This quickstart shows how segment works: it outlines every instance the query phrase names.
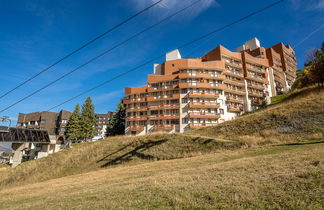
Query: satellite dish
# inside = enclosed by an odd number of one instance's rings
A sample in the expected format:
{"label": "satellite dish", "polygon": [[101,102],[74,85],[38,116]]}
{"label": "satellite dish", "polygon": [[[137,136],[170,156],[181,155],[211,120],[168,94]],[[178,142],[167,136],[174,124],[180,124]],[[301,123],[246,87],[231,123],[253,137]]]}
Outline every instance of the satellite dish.
{"label": "satellite dish", "polygon": [[9,117],[5,116],[0,116],[0,133],[8,133],[9,131],[9,129],[11,125],[11,121]]}

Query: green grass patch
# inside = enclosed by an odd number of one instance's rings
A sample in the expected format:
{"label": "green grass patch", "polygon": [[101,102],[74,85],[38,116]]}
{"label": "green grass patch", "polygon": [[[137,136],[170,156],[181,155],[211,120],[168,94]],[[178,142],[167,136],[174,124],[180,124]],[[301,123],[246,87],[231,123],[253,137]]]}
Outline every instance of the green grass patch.
{"label": "green grass patch", "polygon": [[272,97],[271,98],[271,104],[277,104],[282,102],[289,97],[291,93],[286,93],[288,94],[283,94]]}

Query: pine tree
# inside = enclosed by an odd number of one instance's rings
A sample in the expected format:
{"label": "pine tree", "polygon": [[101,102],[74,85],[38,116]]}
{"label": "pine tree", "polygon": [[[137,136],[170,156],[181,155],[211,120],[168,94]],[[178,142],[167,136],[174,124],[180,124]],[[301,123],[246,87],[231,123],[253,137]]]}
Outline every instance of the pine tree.
{"label": "pine tree", "polygon": [[67,139],[72,141],[73,142],[77,141],[80,137],[81,126],[80,123],[80,108],[79,104],[77,104],[74,110],[74,111],[70,117],[68,122],[67,125],[66,135]]}
{"label": "pine tree", "polygon": [[110,136],[121,135],[125,134],[125,117],[126,113],[125,112],[125,108],[122,102],[120,103],[119,103],[116,111],[113,115],[111,119],[109,121],[108,126],[107,124],[106,136]]}
{"label": "pine tree", "polygon": [[95,128],[96,120],[94,110],[94,106],[90,97],[88,97],[82,107],[81,120],[81,135],[82,139],[87,140],[92,139],[95,135]]}

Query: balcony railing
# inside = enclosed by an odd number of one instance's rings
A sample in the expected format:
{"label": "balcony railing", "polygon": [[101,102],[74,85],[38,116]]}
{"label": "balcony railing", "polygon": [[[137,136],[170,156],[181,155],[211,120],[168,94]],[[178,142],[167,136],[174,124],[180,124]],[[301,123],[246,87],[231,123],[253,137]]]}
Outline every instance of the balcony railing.
{"label": "balcony railing", "polygon": [[171,85],[166,85],[156,88],[158,87],[148,87],[148,92],[157,92],[161,91],[170,90],[178,88],[178,84],[173,84]]}
{"label": "balcony railing", "polygon": [[149,96],[147,97],[147,101],[156,101],[167,100],[178,99],[180,98],[180,94],[173,94],[171,95],[167,95],[153,96]]}
{"label": "balcony railing", "polygon": [[248,92],[248,94],[249,96],[258,97],[260,98],[261,96],[263,98],[264,97],[264,93],[252,92]]}
{"label": "balcony railing", "polygon": [[253,71],[259,73],[265,73],[265,71],[261,68],[254,67],[248,66],[247,65],[247,69],[251,71]]}
{"label": "balcony railing", "polygon": [[218,103],[202,102],[190,102],[189,104],[189,108],[219,108],[220,106],[220,104]]}
{"label": "balcony railing", "polygon": [[234,72],[229,70],[227,70],[223,73],[230,76],[239,78],[243,78],[243,74],[241,73]]}
{"label": "balcony railing", "polygon": [[180,87],[183,88],[195,87],[200,88],[205,88],[220,89],[222,90],[226,88],[225,84],[208,83],[197,82],[195,83],[180,83]]}
{"label": "balcony railing", "polygon": [[241,87],[244,87],[245,85],[244,81],[242,80],[235,80],[227,79],[226,78],[225,83]]}
{"label": "balcony railing", "polygon": [[128,112],[135,111],[133,112],[138,111],[144,111],[148,110],[148,107],[146,106],[142,106],[138,107],[130,107],[126,108],[126,112]]}
{"label": "balcony railing", "polygon": [[264,105],[265,102],[263,100],[257,99],[252,99],[251,102],[251,104],[256,106],[260,106]]}
{"label": "balcony railing", "polygon": [[258,77],[248,74],[246,78],[252,80],[259,82],[265,83],[265,79],[262,77]]}
{"label": "balcony railing", "polygon": [[243,90],[239,90],[228,88],[224,90],[226,92],[238,95],[245,95],[245,91]]}
{"label": "balcony railing", "polygon": [[263,90],[266,88],[262,85],[256,84],[251,83],[249,84],[248,82],[248,86],[252,88],[254,88],[259,90]]}
{"label": "balcony railing", "polygon": [[154,125],[153,128],[155,130],[170,130],[174,129],[175,125],[161,124],[163,125]]}
{"label": "balcony railing", "polygon": [[219,94],[205,93],[190,93],[188,94],[189,98],[218,98],[219,96]]}
{"label": "balcony railing", "polygon": [[149,114],[148,119],[152,120],[163,119],[179,119],[180,115],[178,114],[160,114],[158,115],[150,115]]}
{"label": "balcony railing", "polygon": [[227,99],[227,101],[237,103],[243,103],[243,99],[232,97],[234,96],[229,96],[225,99]]}
{"label": "balcony railing", "polygon": [[130,129],[128,130],[137,131],[143,131],[145,127],[146,126],[133,125],[128,127]]}
{"label": "balcony railing", "polygon": [[190,123],[189,126],[191,128],[198,128],[210,126],[215,126],[218,124],[216,123]]}
{"label": "balcony railing", "polygon": [[127,116],[126,119],[128,121],[134,121],[138,120],[143,121],[148,119],[148,116],[146,115],[142,115],[144,116]]}
{"label": "balcony railing", "polygon": [[220,114],[218,113],[214,113],[202,112],[198,113],[192,112],[190,114],[189,112],[189,117],[192,118],[203,118],[212,119],[216,119],[220,118]]}
{"label": "balcony railing", "polygon": [[170,104],[154,105],[150,105],[148,108],[151,110],[168,109],[176,109],[180,108],[180,104],[178,103],[174,104]]}
{"label": "balcony railing", "polygon": [[243,111],[243,107],[234,107],[228,106],[227,109],[228,112],[242,112]]}

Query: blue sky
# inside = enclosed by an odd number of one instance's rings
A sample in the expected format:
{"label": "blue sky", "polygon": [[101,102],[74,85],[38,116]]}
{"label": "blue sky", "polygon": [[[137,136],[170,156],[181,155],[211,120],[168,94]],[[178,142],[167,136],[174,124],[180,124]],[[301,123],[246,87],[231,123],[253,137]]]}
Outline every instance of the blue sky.
{"label": "blue sky", "polygon": [[[49,65],[89,40],[143,8],[157,0],[87,0],[54,1],[48,0],[0,0],[0,23],[1,27],[0,40],[0,56],[1,84],[0,93],[3,93]],[[268,0],[202,0],[203,3],[189,10],[142,35],[91,64],[7,111],[1,114],[16,119],[19,112],[25,113],[45,110],[91,87],[151,58],[171,50],[184,43],[212,30],[247,14],[272,2]],[[324,36],[324,0],[286,0],[285,2],[265,12],[227,29],[180,52],[187,57],[198,57],[220,44],[233,51],[245,41],[257,36],[265,48],[280,42],[294,46],[298,44],[295,49],[299,66],[302,67],[307,53],[312,49],[320,46]],[[195,0],[165,0],[163,4],[158,6],[133,20],[89,47],[83,50],[13,93],[0,100],[1,109],[11,104],[32,91],[35,90],[115,44],[161,19],[167,15],[189,4]],[[123,96],[124,87],[140,86],[146,84],[146,75],[153,72],[153,63],[113,82],[85,96],[81,97],[54,110],[66,109],[72,111],[76,103],[82,103],[88,95],[92,97],[97,113],[115,110],[116,105]]]}

